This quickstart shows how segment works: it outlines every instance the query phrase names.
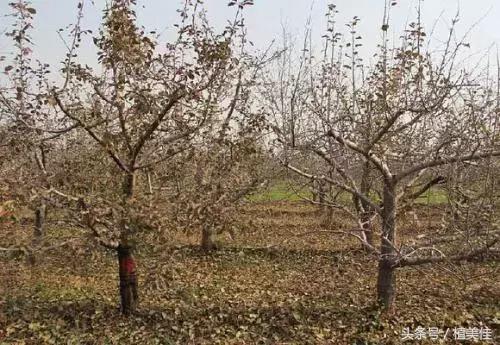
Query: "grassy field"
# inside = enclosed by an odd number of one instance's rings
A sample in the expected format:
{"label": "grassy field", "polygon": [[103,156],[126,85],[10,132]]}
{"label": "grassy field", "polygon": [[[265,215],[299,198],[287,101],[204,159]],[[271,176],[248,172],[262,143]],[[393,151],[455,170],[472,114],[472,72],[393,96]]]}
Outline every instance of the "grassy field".
{"label": "grassy field", "polygon": [[[306,186],[301,186],[294,183],[282,182],[278,182],[272,184],[266,189],[248,197],[247,200],[254,202],[288,201],[303,201],[306,199],[312,199],[312,194],[310,189]],[[448,202],[448,198],[444,190],[437,188],[432,188],[415,200],[416,204],[427,205],[440,205]],[[351,202],[351,195],[344,193],[339,196],[339,200],[347,204]]]}
{"label": "grassy field", "polygon": [[437,188],[433,188],[428,191],[415,200],[416,203],[426,205],[437,205],[446,204],[448,201],[448,196],[447,196],[445,191],[441,189]]}
{"label": "grassy field", "polygon": [[[498,264],[489,262],[465,263],[457,267],[448,265],[425,266],[400,270],[398,278],[399,289],[395,313],[381,315],[373,303],[375,296],[376,262],[350,238],[325,232],[310,233],[317,230],[324,230],[321,216],[313,206],[294,201],[268,202],[250,202],[240,216],[240,230],[235,240],[222,236],[222,249],[207,256],[197,248],[197,236],[179,234],[149,235],[144,238],[137,255],[140,283],[140,306],[138,314],[129,318],[121,317],[118,309],[116,257],[87,241],[69,248],[55,249],[43,255],[33,267],[23,258],[0,258],[0,344],[401,344],[401,333],[404,327],[437,327],[442,328],[490,326],[497,336],[500,332],[500,289]],[[27,238],[31,230],[28,224],[3,226],[0,246]],[[349,226],[347,221],[336,214],[329,228],[337,229]],[[60,238],[71,235],[63,229],[51,229],[48,236]],[[412,232],[411,226],[402,223],[400,231],[403,238]],[[272,197],[284,196],[281,191],[273,191]],[[437,344],[435,340],[414,343]]]}
{"label": "grassy field", "polygon": [[272,184],[266,189],[255,194],[251,195],[247,198],[249,201],[256,202],[286,201],[300,201],[305,199],[303,198],[312,198],[312,193],[308,188],[304,186],[300,186],[285,182],[280,182]]}

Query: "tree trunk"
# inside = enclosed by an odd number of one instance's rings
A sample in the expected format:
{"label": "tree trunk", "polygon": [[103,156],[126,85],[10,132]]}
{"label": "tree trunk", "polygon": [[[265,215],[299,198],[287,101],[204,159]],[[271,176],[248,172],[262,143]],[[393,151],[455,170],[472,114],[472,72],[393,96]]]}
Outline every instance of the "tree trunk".
{"label": "tree trunk", "polygon": [[38,246],[40,246],[45,235],[45,228],[46,208],[46,204],[42,203],[35,209],[34,216],[35,216],[34,223],[32,245],[33,249],[28,252],[27,259],[28,263],[32,265],[36,265],[36,250]]}
{"label": "tree trunk", "polygon": [[[373,247],[374,243],[373,228],[371,220],[373,215],[373,210],[371,205],[363,199],[359,200],[363,209],[361,212],[361,216],[360,218],[363,225],[363,231],[366,241],[369,245]],[[370,192],[371,188],[370,183],[370,162],[366,161],[363,166],[360,188],[363,195],[370,197]]]}
{"label": "tree trunk", "polygon": [[312,182],[311,192],[312,194],[312,198],[313,202],[315,202],[319,201],[318,198],[318,191],[317,189],[318,181],[314,179]]}
{"label": "tree trunk", "polygon": [[[123,225],[120,244],[117,249],[119,268],[120,287],[121,307],[122,313],[127,316],[135,312],[138,302],[138,288],[136,270],[136,264],[133,255],[133,248],[128,239],[129,235],[129,229],[126,225],[127,219]],[[124,203],[127,209],[128,209],[127,201],[134,196],[136,180],[136,176],[134,172],[131,172],[126,175],[123,182],[123,187]],[[124,217],[128,218],[129,214]]]}
{"label": "tree trunk", "polygon": [[218,248],[215,242],[215,235],[213,229],[209,226],[204,226],[202,230],[201,247],[204,251],[212,251]]}
{"label": "tree trunk", "polygon": [[132,172],[125,175],[125,178],[123,182],[123,192],[126,200],[127,199],[133,197],[135,189],[136,180],[136,176],[134,172]]}
{"label": "tree trunk", "polygon": [[396,227],[395,219],[396,215],[396,190],[394,181],[387,179],[384,182],[383,219],[381,243],[381,255],[379,262],[377,288],[378,302],[381,307],[386,310],[392,309],[395,298],[396,288],[395,269],[394,261],[396,254],[394,247],[395,243]]}
{"label": "tree trunk", "polygon": [[325,184],[323,181],[319,181],[318,186],[318,201],[320,204],[320,208],[321,212],[323,212],[325,211],[325,207],[324,202],[325,204],[326,198]]}
{"label": "tree trunk", "polygon": [[[37,207],[35,211],[34,231],[34,235],[33,244],[36,246],[40,244],[45,234],[45,229],[44,229],[46,214],[46,202],[42,199]],[[48,174],[46,168],[46,153],[43,144],[38,147],[39,148],[39,152],[35,149],[34,153],[35,159],[39,168],[38,178],[40,183],[46,188],[50,189],[51,185],[49,181]]]}
{"label": "tree trunk", "polygon": [[44,229],[46,214],[46,206],[43,202],[41,205],[39,205],[35,211],[34,232],[34,242],[35,244],[39,244],[43,238],[45,234],[45,227]]}
{"label": "tree trunk", "polygon": [[[148,198],[148,203],[149,209],[152,210],[153,204],[153,188],[151,174],[152,173],[148,172],[147,173],[148,192],[147,190]],[[153,218],[153,213],[150,211],[149,214],[149,218],[151,222]]]}
{"label": "tree trunk", "polygon": [[124,315],[129,315],[135,311],[138,301],[138,288],[136,272],[136,265],[132,253],[133,249],[129,246],[120,244],[117,250],[119,266],[120,289],[121,303],[121,310]]}

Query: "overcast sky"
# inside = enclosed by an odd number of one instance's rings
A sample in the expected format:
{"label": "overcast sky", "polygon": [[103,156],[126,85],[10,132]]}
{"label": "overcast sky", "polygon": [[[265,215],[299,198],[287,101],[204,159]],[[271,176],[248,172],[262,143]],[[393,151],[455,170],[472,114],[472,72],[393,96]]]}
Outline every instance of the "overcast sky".
{"label": "overcast sky", "polygon": [[[496,45],[500,44],[500,0],[423,0],[423,20],[428,32],[437,23],[434,36],[438,39],[445,37],[452,17],[460,10],[459,28],[462,33],[468,30],[474,23],[479,22],[470,35],[471,51],[478,53],[484,52],[491,46],[496,53]],[[311,16],[313,24],[313,32],[319,41],[325,27],[325,10],[328,0],[255,0],[255,5],[247,9],[246,17],[249,35],[257,47],[265,47],[275,38],[279,39],[283,24],[298,37],[302,34],[307,17]],[[33,5],[37,10],[35,29],[33,35],[37,57],[54,65],[61,61],[65,53],[64,46],[55,31],[75,21],[77,0],[32,0]],[[339,0],[334,2],[339,10],[338,23],[344,25],[355,15],[361,18],[358,29],[363,39],[364,47],[363,56],[371,56],[375,51],[376,44],[380,42],[381,27],[385,0]],[[176,11],[182,1],[174,0],[138,0],[137,12],[140,22],[148,29],[156,29],[163,34],[161,40],[166,41],[173,36],[172,25],[179,20]],[[397,38],[407,22],[415,18],[416,0],[398,0],[398,5],[392,8],[390,34]],[[221,27],[232,16],[234,8],[227,8],[228,0],[204,0],[213,25]],[[94,0],[94,4],[87,0],[83,25],[85,29],[96,29],[99,24],[105,0]],[[95,52],[92,48],[90,43],[83,46],[80,55],[85,63],[94,64]],[[2,17],[0,28],[3,31],[8,28],[8,19],[3,16],[9,12],[7,4],[13,0],[0,0],[0,13]],[[5,37],[0,37],[0,53],[5,54],[9,49],[8,42]]]}

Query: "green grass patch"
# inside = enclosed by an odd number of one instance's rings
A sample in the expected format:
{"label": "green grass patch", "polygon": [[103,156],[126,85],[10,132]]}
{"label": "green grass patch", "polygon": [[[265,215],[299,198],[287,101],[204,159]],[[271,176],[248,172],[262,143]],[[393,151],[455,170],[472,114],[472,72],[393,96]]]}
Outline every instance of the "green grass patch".
{"label": "green grass patch", "polygon": [[292,184],[285,182],[281,182],[274,184],[263,190],[257,193],[248,196],[246,200],[254,202],[275,201],[299,201],[304,200],[304,198],[312,199],[312,193],[306,186],[302,187],[298,186],[293,186]]}
{"label": "green grass patch", "polygon": [[439,188],[431,188],[415,200],[416,203],[426,205],[437,205],[444,204],[448,203],[448,197],[446,191]]}
{"label": "green grass patch", "polygon": [[[255,202],[292,201],[301,201],[307,199],[312,199],[313,195],[310,189],[306,186],[300,186],[284,181],[282,181],[271,185],[265,189],[246,197],[246,201]],[[448,197],[446,191],[440,188],[432,188],[414,200],[417,204],[426,205],[439,205],[448,203]],[[346,192],[342,192],[337,197],[337,202],[344,204],[348,204],[352,202],[352,195]],[[379,197],[376,193],[372,193],[371,198],[375,203],[379,203],[381,201]]]}

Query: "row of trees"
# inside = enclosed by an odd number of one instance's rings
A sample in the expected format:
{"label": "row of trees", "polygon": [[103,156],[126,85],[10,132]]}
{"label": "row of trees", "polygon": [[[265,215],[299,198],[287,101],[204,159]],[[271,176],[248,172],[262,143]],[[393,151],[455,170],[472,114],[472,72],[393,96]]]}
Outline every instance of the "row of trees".
{"label": "row of trees", "polygon": [[[34,60],[30,32],[36,11],[27,0],[11,3],[15,24],[8,34],[13,40],[16,54],[2,59],[5,75],[0,86],[1,166],[3,195],[29,207],[35,215],[33,249],[42,250],[47,209],[62,222],[87,230],[100,245],[118,253],[122,311],[129,315],[137,305],[136,265],[133,253],[143,232],[179,229],[199,230],[204,250],[216,249],[215,236],[224,231],[234,232],[233,222],[242,198],[268,183],[271,167],[279,164],[319,188],[321,197],[310,201],[324,208],[342,209],[356,224],[349,234],[357,238],[378,263],[378,301],[387,309],[393,305],[396,287],[396,270],[401,267],[448,260],[462,260],[484,253],[498,243],[498,177],[500,89],[498,78],[473,74],[457,67],[457,58],[466,41],[455,42],[455,20],[444,48],[437,54],[425,48],[426,34],[419,20],[409,25],[396,48],[389,49],[386,35],[390,23],[385,19],[382,26],[383,40],[374,66],[365,63],[358,57],[362,39],[356,34],[357,17],[349,25],[349,37],[337,32],[334,5],[328,6],[328,25],[321,54],[315,55],[309,30],[298,53],[286,36],[281,47],[257,55],[248,53],[248,42],[242,12],[254,2],[248,0],[228,2],[235,10],[234,19],[218,33],[209,24],[201,1],[187,0],[180,12],[177,38],[164,46],[137,24],[133,0],[113,0],[105,8],[101,29],[95,35],[79,25],[84,12],[84,2],[79,2],[77,19],[64,41],[68,50],[59,78],[53,79],[50,65]],[[452,209],[440,234],[407,244],[397,240],[398,218],[410,210],[415,200],[438,184],[446,184]],[[77,62],[81,41],[91,37],[97,49],[98,69]],[[351,195],[349,203],[339,195]]]}

